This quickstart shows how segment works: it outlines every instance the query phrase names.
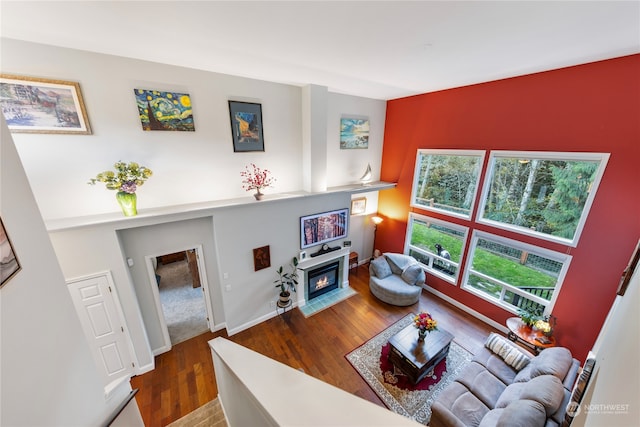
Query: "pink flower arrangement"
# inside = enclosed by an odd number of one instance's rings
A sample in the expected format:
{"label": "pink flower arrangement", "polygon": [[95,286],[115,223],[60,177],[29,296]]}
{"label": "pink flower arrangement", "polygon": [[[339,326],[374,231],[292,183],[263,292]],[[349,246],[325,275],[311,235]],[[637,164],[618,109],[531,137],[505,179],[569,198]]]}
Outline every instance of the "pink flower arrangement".
{"label": "pink flower arrangement", "polygon": [[[270,187],[276,179],[270,176],[271,172],[268,170],[259,168],[259,167],[252,163],[244,168],[246,169],[240,173],[241,177],[244,178],[242,182],[243,184],[243,188],[247,191],[254,190],[258,190],[258,192],[263,188]],[[248,169],[251,165],[252,170]]]}
{"label": "pink flower arrangement", "polygon": [[413,321],[415,327],[421,331],[431,332],[432,331],[437,330],[437,321],[427,312],[421,312],[414,317]]}

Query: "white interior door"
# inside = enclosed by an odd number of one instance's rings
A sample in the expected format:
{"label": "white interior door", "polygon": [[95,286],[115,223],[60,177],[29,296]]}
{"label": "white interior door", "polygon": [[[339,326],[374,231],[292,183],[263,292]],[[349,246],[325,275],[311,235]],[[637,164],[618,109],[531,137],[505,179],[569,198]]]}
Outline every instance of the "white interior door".
{"label": "white interior door", "polygon": [[133,375],[134,365],[129,346],[130,339],[120,312],[119,302],[109,272],[102,274],[68,281],[67,285],[94,358],[107,390],[113,388],[122,381],[127,380]]}

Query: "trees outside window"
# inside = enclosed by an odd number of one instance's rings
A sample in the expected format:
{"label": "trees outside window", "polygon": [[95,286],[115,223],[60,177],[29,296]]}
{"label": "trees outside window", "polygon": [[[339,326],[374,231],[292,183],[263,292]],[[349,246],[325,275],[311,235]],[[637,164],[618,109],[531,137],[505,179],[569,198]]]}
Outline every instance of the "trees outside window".
{"label": "trees outside window", "polygon": [[546,153],[524,152],[491,152],[489,166],[479,213],[479,222],[484,222],[494,226],[573,246],[577,245],[578,238],[608,159],[608,154],[594,153]]}
{"label": "trees outside window", "polygon": [[481,171],[484,157],[484,151],[438,150],[418,150],[412,193],[412,206],[424,209],[444,212],[448,214],[466,218],[470,218],[476,196]]}

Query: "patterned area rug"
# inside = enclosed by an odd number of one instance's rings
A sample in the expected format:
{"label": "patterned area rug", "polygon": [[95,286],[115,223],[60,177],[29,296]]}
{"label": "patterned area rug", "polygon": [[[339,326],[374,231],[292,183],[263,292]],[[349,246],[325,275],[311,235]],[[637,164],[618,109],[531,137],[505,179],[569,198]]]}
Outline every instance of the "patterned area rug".
{"label": "patterned area rug", "polygon": [[414,386],[407,380],[406,376],[387,361],[388,347],[388,340],[395,334],[411,323],[414,315],[408,315],[345,356],[350,363],[376,393],[390,410],[423,424],[427,425],[431,415],[431,405],[438,394],[458,376],[461,371],[472,359],[472,355],[454,341],[451,345],[447,358],[438,364],[431,373],[420,382]]}

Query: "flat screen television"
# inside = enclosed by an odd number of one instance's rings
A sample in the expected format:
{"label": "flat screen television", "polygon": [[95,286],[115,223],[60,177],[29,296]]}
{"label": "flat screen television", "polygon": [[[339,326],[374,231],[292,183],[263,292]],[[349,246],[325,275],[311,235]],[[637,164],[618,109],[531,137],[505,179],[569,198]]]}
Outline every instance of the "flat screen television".
{"label": "flat screen television", "polygon": [[349,209],[346,208],[337,210],[300,217],[301,250],[302,249],[347,237],[348,233]]}

